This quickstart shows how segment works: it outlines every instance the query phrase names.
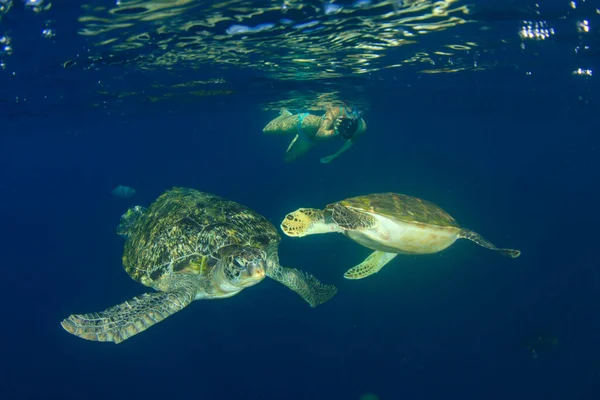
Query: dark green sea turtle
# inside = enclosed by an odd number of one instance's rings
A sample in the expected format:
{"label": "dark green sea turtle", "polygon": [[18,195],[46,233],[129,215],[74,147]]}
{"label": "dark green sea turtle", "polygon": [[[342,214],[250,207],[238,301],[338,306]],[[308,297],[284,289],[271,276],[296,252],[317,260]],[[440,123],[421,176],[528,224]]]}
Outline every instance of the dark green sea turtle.
{"label": "dark green sea turtle", "polygon": [[162,194],[147,210],[139,206],[131,209],[123,216],[117,232],[127,238],[122,261],[126,272],[135,280],[158,291],[137,297],[98,313],[71,315],[61,323],[65,330],[84,339],[119,343],[141,332],[187,306],[194,300],[226,298],[237,294],[244,289],[260,282],[267,276],[281,283],[299,294],[313,307],[330,300],[338,290],[333,286],[323,284],[314,277],[299,270],[281,267],[278,258],[278,245],[281,239],[274,226],[265,218],[247,207],[214,195],[184,188],[174,188]]}
{"label": "dark green sea turtle", "polygon": [[360,264],[347,271],[344,276],[349,279],[360,279],[377,272],[399,254],[429,254],[444,250],[460,238],[468,239],[488,249],[495,250],[508,257],[515,258],[521,254],[518,250],[498,248],[477,233],[460,227],[450,215],[433,203],[406,195],[393,193],[378,193],[351,198],[330,204],[323,210],[307,208],[301,208],[287,215],[281,224],[281,228],[286,235],[296,237],[321,233],[340,232],[356,242],[375,251]]}

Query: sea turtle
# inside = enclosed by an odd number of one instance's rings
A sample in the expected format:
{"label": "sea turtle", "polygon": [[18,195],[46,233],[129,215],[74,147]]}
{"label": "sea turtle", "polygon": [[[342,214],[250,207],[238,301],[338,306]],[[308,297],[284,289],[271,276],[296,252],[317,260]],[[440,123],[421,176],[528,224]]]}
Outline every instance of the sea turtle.
{"label": "sea turtle", "polygon": [[122,216],[117,232],[126,238],[122,260],[126,272],[135,280],[158,291],[147,293],[98,313],[71,315],[60,324],[69,333],[87,340],[121,342],[141,332],[187,306],[194,300],[227,298],[235,295],[244,289],[260,282],[267,276],[281,283],[300,295],[313,307],[328,301],[336,294],[337,290],[334,286],[323,284],[313,276],[296,269],[284,268],[279,265],[278,248],[280,237],[275,227],[263,216],[244,206],[212,194],[200,192],[192,189],[176,187],[163,193],[147,210],[137,205]]}
{"label": "sea turtle", "polygon": [[350,279],[361,279],[377,272],[399,254],[429,254],[438,252],[447,248],[460,238],[468,239],[488,249],[495,250],[508,257],[515,258],[521,254],[518,250],[498,248],[477,233],[459,226],[451,216],[438,206],[428,201],[398,193],[376,193],[347,199],[327,205],[324,210],[308,208],[301,208],[287,215],[281,224],[282,231],[288,236],[299,237],[314,234],[333,232],[340,232],[356,242],[375,251],[366,258],[363,262],[347,271],[343,277]]}

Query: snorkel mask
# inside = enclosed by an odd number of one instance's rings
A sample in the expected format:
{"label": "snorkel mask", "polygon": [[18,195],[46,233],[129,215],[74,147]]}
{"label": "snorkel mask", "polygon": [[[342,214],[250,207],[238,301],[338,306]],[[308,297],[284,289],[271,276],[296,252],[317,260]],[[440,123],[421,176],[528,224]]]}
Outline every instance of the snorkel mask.
{"label": "snorkel mask", "polygon": [[358,128],[358,123],[360,118],[360,114],[357,109],[351,106],[345,105],[346,106],[341,108],[340,122],[337,128],[339,135],[343,138],[347,140],[351,139],[357,130]]}

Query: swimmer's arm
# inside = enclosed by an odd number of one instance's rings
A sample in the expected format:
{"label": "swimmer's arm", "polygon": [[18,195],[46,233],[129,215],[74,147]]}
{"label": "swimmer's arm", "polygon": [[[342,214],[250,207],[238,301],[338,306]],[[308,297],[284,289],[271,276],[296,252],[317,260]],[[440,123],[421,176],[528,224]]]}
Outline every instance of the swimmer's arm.
{"label": "swimmer's arm", "polygon": [[322,122],[320,127],[317,132],[315,136],[317,138],[326,138],[330,137],[335,136],[335,131],[333,127],[333,121],[327,116]]}
{"label": "swimmer's arm", "polygon": [[329,156],[325,157],[320,160],[321,162],[326,164],[329,163],[349,149],[353,146],[354,142],[352,140],[349,140],[345,141],[343,146],[335,153]]}
{"label": "swimmer's arm", "polygon": [[367,127],[366,122],[361,118],[359,122],[359,125],[357,130],[356,135],[360,135],[366,131]]}
{"label": "swimmer's arm", "polygon": [[327,110],[320,127],[315,136],[317,138],[326,138],[335,136],[337,133],[335,127],[335,121],[339,118],[339,113],[337,108],[333,108],[328,110]]}
{"label": "swimmer's arm", "polygon": [[361,118],[359,126],[355,134],[352,139],[345,141],[343,146],[335,153],[329,156],[325,157],[321,159],[321,163],[329,163],[349,149],[354,145],[355,140],[363,134],[366,130],[366,122]]}

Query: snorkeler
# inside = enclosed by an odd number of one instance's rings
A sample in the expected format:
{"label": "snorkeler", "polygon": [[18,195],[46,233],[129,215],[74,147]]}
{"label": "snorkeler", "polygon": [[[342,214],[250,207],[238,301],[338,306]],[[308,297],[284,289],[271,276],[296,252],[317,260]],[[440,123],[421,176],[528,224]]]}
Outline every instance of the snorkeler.
{"label": "snorkeler", "polygon": [[355,108],[347,106],[341,107],[330,107],[322,117],[307,113],[293,114],[287,110],[283,109],[278,117],[269,122],[263,129],[263,133],[277,135],[295,135],[286,152],[285,161],[290,162],[303,155],[320,142],[340,136],[344,141],[342,147],[335,153],[320,159],[321,163],[329,163],[346,151],[351,148],[357,138],[365,132],[367,125]]}

